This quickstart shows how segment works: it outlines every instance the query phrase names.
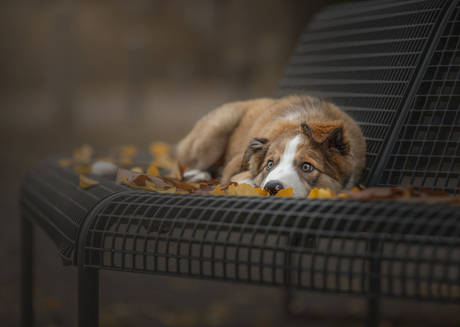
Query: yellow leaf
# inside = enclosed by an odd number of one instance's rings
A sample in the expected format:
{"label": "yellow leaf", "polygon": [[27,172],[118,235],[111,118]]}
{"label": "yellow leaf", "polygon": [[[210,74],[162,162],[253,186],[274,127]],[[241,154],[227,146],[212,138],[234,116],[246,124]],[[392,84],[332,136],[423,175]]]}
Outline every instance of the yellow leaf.
{"label": "yellow leaf", "polygon": [[314,188],[314,190],[313,188],[308,196],[308,198],[317,198],[318,196],[319,191],[318,188]]}
{"label": "yellow leaf", "polygon": [[169,144],[162,142],[154,142],[150,145],[149,149],[150,153],[155,156],[167,156],[169,153],[170,148]]}
{"label": "yellow leaf", "polygon": [[335,196],[335,193],[333,192],[328,188],[324,189],[325,188],[320,188],[318,194],[318,198],[327,199],[329,199]]}
{"label": "yellow leaf", "polygon": [[89,187],[95,186],[100,184],[99,182],[91,179],[83,175],[80,175],[79,178],[80,179],[79,186],[84,189],[91,188]]}
{"label": "yellow leaf", "polygon": [[155,189],[155,185],[153,181],[151,181],[145,180],[145,183],[146,187],[154,187]]}
{"label": "yellow leaf", "polygon": [[59,159],[58,162],[59,166],[64,167],[68,167],[72,165],[73,165],[74,161],[72,159],[68,159],[62,158],[63,159]]}
{"label": "yellow leaf", "polygon": [[224,190],[221,190],[221,188],[220,184],[218,184],[215,189],[211,192],[211,194],[216,195],[225,195],[228,193]]}
{"label": "yellow leaf", "polygon": [[73,152],[73,157],[75,160],[82,161],[89,161],[94,152],[93,148],[89,145],[87,144],[83,144],[80,148],[76,148]]}
{"label": "yellow leaf", "polygon": [[175,193],[177,189],[174,187],[171,188],[166,190],[162,190],[158,189],[156,191],[160,193]]}
{"label": "yellow leaf", "polygon": [[360,188],[358,187],[354,187],[349,191],[352,192],[359,192],[360,190]]}
{"label": "yellow leaf", "polygon": [[75,166],[74,169],[78,174],[90,174],[92,169],[90,164],[80,164],[82,165]]}
{"label": "yellow leaf", "polygon": [[126,146],[121,146],[120,150],[120,154],[123,156],[127,156],[131,157],[136,155],[138,151],[137,147],[136,146],[128,145],[124,145]]}
{"label": "yellow leaf", "polygon": [[190,193],[186,190],[182,189],[176,189],[176,192],[174,193],[181,194],[187,194]]}
{"label": "yellow leaf", "polygon": [[237,190],[236,192],[236,187],[232,184],[230,184],[228,188],[228,195],[238,195]]}
{"label": "yellow leaf", "polygon": [[345,193],[341,193],[337,195],[339,197],[348,198],[348,197]]}
{"label": "yellow leaf", "polygon": [[142,174],[143,173],[143,169],[140,167],[135,167],[131,168],[131,171],[137,172]]}
{"label": "yellow leaf", "polygon": [[237,193],[237,195],[254,196],[259,196],[259,192],[254,187],[250,185],[245,183],[240,183],[242,184],[238,184],[235,189]]}
{"label": "yellow leaf", "polygon": [[147,170],[147,172],[145,172],[149,175],[152,175],[157,177],[161,177],[159,170],[155,165],[151,165]]}
{"label": "yellow leaf", "polygon": [[287,189],[283,189],[277,192],[276,197],[292,197],[293,193],[293,188],[289,188]]}
{"label": "yellow leaf", "polygon": [[260,188],[256,188],[256,189],[259,194],[259,196],[270,196],[270,194],[267,190],[263,190]]}
{"label": "yellow leaf", "polygon": [[129,185],[129,183],[127,177],[128,176],[123,176],[122,178],[122,182]]}

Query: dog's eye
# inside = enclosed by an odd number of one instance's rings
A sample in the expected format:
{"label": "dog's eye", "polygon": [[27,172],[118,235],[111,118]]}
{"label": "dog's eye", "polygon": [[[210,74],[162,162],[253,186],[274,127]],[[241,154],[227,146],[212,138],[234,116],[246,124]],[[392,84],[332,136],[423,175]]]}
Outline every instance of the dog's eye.
{"label": "dog's eye", "polygon": [[312,172],[314,168],[310,163],[306,162],[302,164],[301,169],[305,172]]}
{"label": "dog's eye", "polygon": [[271,160],[269,161],[268,162],[266,166],[266,169],[269,170],[273,168],[274,164],[275,163]]}

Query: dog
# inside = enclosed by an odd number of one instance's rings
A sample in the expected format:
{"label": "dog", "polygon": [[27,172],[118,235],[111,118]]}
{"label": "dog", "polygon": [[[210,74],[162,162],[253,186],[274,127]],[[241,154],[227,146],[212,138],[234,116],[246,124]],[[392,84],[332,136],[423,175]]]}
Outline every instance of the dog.
{"label": "dog", "polygon": [[349,190],[358,183],[364,167],[366,146],[361,130],[350,116],[333,104],[315,97],[294,95],[278,99],[267,98],[226,104],[212,111],[197,122],[191,132],[177,145],[177,165],[183,172],[184,179],[189,181],[208,180],[212,178],[210,172],[217,167],[221,184],[233,181],[250,184],[275,194],[281,189],[292,188],[294,197],[307,197],[313,188],[329,188],[338,194],[341,190]]}

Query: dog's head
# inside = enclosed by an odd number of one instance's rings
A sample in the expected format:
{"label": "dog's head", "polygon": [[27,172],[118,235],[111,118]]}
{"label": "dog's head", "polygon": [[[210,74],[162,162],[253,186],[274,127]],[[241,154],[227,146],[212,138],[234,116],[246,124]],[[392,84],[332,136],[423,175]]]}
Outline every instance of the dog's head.
{"label": "dog's head", "polygon": [[249,170],[254,178],[254,183],[262,189],[267,189],[273,194],[277,193],[280,189],[293,188],[293,196],[306,197],[313,188],[329,188],[336,193],[346,187],[354,171],[353,159],[350,153],[349,143],[343,134],[343,121],[319,122],[309,121],[300,125],[294,123],[290,126],[285,126],[282,131],[271,139],[265,138],[254,138],[250,143],[244,155],[242,166],[242,170]]}

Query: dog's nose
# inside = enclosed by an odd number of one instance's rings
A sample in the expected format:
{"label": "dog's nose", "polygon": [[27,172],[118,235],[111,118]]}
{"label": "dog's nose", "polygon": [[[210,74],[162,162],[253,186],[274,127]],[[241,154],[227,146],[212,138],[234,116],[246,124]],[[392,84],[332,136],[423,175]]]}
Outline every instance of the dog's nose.
{"label": "dog's nose", "polygon": [[279,181],[275,180],[273,181],[269,181],[269,182],[265,184],[264,188],[269,190],[268,191],[275,196],[277,192],[281,190],[285,188],[284,187],[282,183]]}

